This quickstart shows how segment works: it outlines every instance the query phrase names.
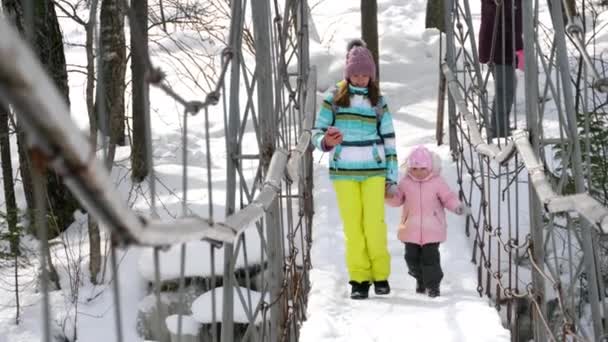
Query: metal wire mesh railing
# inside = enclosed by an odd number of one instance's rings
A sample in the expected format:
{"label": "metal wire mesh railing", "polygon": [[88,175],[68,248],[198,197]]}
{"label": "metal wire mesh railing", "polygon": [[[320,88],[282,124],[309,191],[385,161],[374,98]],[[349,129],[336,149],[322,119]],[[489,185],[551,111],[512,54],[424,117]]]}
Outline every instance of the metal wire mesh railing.
{"label": "metal wire mesh railing", "polygon": [[[449,88],[450,144],[457,166],[461,197],[474,208],[465,228],[474,243],[472,260],[477,266],[479,294],[489,297],[511,328],[513,340],[570,340],[597,341],[606,338],[606,330],[602,322],[606,314],[604,274],[599,253],[602,249],[602,240],[608,230],[608,208],[588,193],[592,180],[588,158],[584,158],[582,151],[590,136],[588,128],[582,127],[577,116],[591,117],[593,110],[588,104],[592,93],[603,92],[604,80],[586,49],[581,17],[562,7],[562,1],[539,2],[508,0],[486,2],[496,8],[495,18],[511,18],[515,24],[516,11],[521,11],[525,65],[524,73],[518,76],[524,80],[523,91],[515,91],[511,119],[512,132],[504,137],[492,138],[490,127],[497,104],[492,104],[500,88],[488,89],[500,80],[496,78],[497,67],[503,67],[491,61],[486,68],[479,64],[477,33],[478,28],[471,11],[471,2],[467,0],[445,1],[446,37],[446,60],[442,67]],[[590,13],[590,4],[577,2],[577,13]],[[503,27],[501,31],[515,41],[516,30]],[[495,35],[495,44],[504,44],[505,36]],[[579,82],[575,82],[576,65],[580,65]],[[514,73],[515,63],[506,65]],[[543,32],[549,32],[548,39],[543,39]],[[567,32],[564,25],[565,17],[569,28]],[[517,94],[525,94],[518,102]],[[549,21],[552,27],[542,26]]]}
{"label": "metal wire mesh railing", "polygon": [[[143,64],[148,75],[147,82],[157,87],[182,107],[181,130],[182,159],[181,184],[182,190],[180,216],[172,220],[162,219],[157,206],[157,178],[153,163],[149,164],[148,189],[151,216],[143,218],[127,207],[119,196],[105,167],[70,118],[68,108],[28,47],[7,23],[0,21],[0,31],[3,38],[0,44],[0,99],[11,107],[24,123],[31,142],[30,151],[37,156],[39,172],[49,167],[63,176],[67,185],[83,205],[112,235],[111,261],[113,274],[117,341],[123,341],[116,248],[138,245],[150,247],[143,260],[153,265],[149,271],[156,311],[150,339],[186,341],[194,337],[185,332],[184,324],[195,322],[201,326],[197,338],[213,341],[253,340],[258,341],[297,340],[299,324],[305,317],[312,212],[312,161],[308,143],[315,110],[316,78],[308,63],[307,3],[303,1],[275,2],[272,10],[269,1],[257,2],[247,11],[248,1],[231,1],[229,44],[222,52],[222,63],[217,82],[203,100],[188,100],[171,86],[160,69],[154,66],[144,46],[133,46],[139,59],[132,62]],[[206,157],[205,185],[202,189],[207,193],[206,210],[193,211],[188,205],[190,188],[189,137],[193,129],[203,128]],[[226,155],[226,189],[216,189],[210,151],[217,146],[210,128],[210,111],[213,106],[223,111]],[[168,282],[177,281],[177,297],[176,310],[163,309]],[[253,24],[255,56],[248,54],[243,47],[243,35],[249,19]],[[188,298],[187,287],[202,278],[204,284],[198,287],[204,293],[195,299]],[[140,34],[133,12],[125,2],[132,36]],[[222,191],[225,195],[225,216],[214,210],[215,200]],[[146,129],[148,146],[154,146],[152,122],[147,112]],[[202,126],[190,126],[190,117],[204,113]],[[50,306],[45,302],[46,322],[50,321]],[[45,340],[50,341],[50,326],[45,328]],[[192,260],[201,250],[205,259]],[[148,157],[152,163],[153,149],[148,148]],[[193,268],[192,263],[206,265],[201,269]],[[49,281],[43,274],[43,284]]]}

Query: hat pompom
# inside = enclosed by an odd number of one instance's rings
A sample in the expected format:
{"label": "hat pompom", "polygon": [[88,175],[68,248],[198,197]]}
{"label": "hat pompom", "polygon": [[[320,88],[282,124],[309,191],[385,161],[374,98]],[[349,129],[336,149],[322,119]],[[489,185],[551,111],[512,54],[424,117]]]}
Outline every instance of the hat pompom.
{"label": "hat pompom", "polygon": [[351,50],[352,48],[357,46],[362,47],[367,47],[367,44],[361,39],[356,38],[358,39],[353,39],[348,42],[347,47],[347,52]]}

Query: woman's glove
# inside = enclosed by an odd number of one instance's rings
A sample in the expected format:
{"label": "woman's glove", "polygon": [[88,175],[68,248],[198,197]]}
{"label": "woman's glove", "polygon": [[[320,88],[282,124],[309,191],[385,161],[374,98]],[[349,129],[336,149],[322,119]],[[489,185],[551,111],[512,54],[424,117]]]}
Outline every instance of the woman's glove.
{"label": "woman's glove", "polygon": [[517,65],[516,66],[518,70],[524,71],[524,51],[522,50],[517,50],[516,53],[516,61]]}

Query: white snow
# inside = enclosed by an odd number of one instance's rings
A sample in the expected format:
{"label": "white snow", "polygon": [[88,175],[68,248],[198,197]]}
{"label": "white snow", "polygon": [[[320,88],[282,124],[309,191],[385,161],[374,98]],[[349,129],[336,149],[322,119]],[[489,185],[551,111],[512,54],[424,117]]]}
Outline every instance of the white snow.
{"label": "white snow", "polygon": [[[182,334],[185,335],[197,336],[198,332],[200,328],[200,323],[191,316],[185,315],[182,318]],[[169,331],[173,334],[178,334],[178,325],[179,315],[172,315],[166,318],[165,322]]]}
{"label": "white snow", "polygon": [[[238,323],[246,323],[250,322],[250,317],[253,318],[256,314],[254,322],[257,323],[261,322],[261,311],[255,314],[257,308],[262,298],[262,293],[242,287],[233,287],[234,298],[234,321]],[[223,311],[222,303],[223,297],[223,287],[218,287],[213,291],[208,291],[197,298],[193,303],[191,307],[192,311],[192,315],[198,322],[205,323],[210,323],[214,321],[212,305],[215,299],[215,322],[221,321]],[[265,295],[263,301],[268,302],[269,296]],[[244,306],[242,301],[244,299]]]}
{"label": "white snow", "polygon": [[[327,156],[317,151],[315,157],[315,206],[313,234],[311,283],[312,287],[308,304],[308,320],[302,325],[301,341],[400,341],[409,340],[444,341],[510,341],[510,333],[502,326],[497,310],[485,299],[480,297],[477,291],[476,269],[471,262],[471,250],[464,232],[464,219],[448,213],[448,241],[440,246],[444,275],[441,297],[433,299],[415,292],[415,280],[407,274],[403,245],[395,238],[400,209],[387,207],[386,216],[392,272],[389,280],[393,292],[387,296],[375,296],[372,289],[369,300],[355,301],[349,299],[350,286],[344,258],[344,245],[341,221],[336,206],[335,196],[327,174]],[[456,171],[446,146],[436,147],[434,137],[438,72],[439,36],[437,30],[424,30],[425,1],[378,1],[378,17],[381,55],[380,60],[381,87],[393,115],[397,137],[399,160],[403,160],[412,146],[423,143],[443,158],[443,174],[453,189],[457,191]],[[343,3],[325,1],[313,9],[313,16],[321,37],[333,37],[332,44],[326,43],[326,49],[331,49],[331,58],[321,46],[311,53],[320,70],[319,89],[323,89],[340,79],[346,43],[360,28],[360,17],[357,12],[358,6],[346,9]]]}
{"label": "white snow", "polygon": [[[414,293],[414,280],[407,275],[402,246],[395,237],[398,209],[387,207],[386,218],[389,228],[389,249],[392,257],[391,294],[385,297],[371,296],[369,300],[353,301],[348,298],[349,289],[344,257],[343,236],[332,187],[327,177],[326,156],[315,151],[315,215],[314,219],[311,275],[312,287],[308,301],[307,320],[302,326],[301,340],[305,342],[330,341],[509,341],[511,335],[501,324],[498,313],[477,291],[477,272],[471,261],[471,248],[464,232],[464,219],[448,214],[448,241],[441,246],[442,266],[445,274],[441,297],[434,299]],[[455,190],[456,173],[446,146],[435,147],[435,121],[439,72],[439,35],[437,31],[424,29],[426,0],[378,0],[381,87],[394,116],[400,162],[414,144],[424,144],[443,157],[443,174]],[[116,341],[112,278],[108,267],[104,284],[93,287],[88,280],[88,240],[85,217],[78,215],[78,221],[64,237],[74,247],[66,254],[58,244],[54,251],[65,289],[51,293],[53,332],[73,332],[75,314],[78,340],[89,342]],[[159,198],[157,204],[160,217],[166,219],[181,215],[182,107],[152,86],[150,93],[154,151]],[[320,94],[342,77],[346,44],[349,39],[359,37],[360,27],[359,1],[310,1],[312,17],[311,62],[318,70],[318,90]],[[37,261],[20,269],[21,323],[15,326],[15,299],[12,269],[0,268],[0,342],[41,341],[41,295],[35,287]],[[146,283],[155,278],[152,250],[148,248],[131,248],[118,253],[122,325],[125,341],[142,341],[137,335],[135,321],[138,310],[147,311],[155,305]],[[206,170],[207,162],[203,114],[188,119],[189,210],[203,217],[208,217],[209,205]],[[225,210],[226,158],[222,107],[209,108],[214,220],[222,221]],[[111,172],[118,190],[129,206],[145,215],[150,215],[148,183],[134,186],[129,182],[129,148],[118,148],[116,156],[121,162]],[[207,276],[211,274],[209,244],[202,242],[187,243],[186,276]],[[79,73],[70,73],[72,116],[82,130],[87,130],[88,121],[84,96],[85,78]],[[192,306],[193,316],[185,316],[184,331],[193,332],[200,323],[212,322],[211,309],[212,291],[198,297]],[[176,279],[179,275],[180,245],[161,252],[160,269],[162,279]],[[168,82],[187,99],[201,99],[201,89],[181,72],[168,75]],[[170,72],[182,54],[172,50],[173,56],[151,44],[153,62]],[[79,296],[77,309],[71,300],[68,278],[74,258],[80,261],[82,281],[77,287]],[[260,258],[261,250],[257,229],[251,228],[246,232],[248,261],[251,265]],[[84,43],[84,29],[69,19],[62,19],[61,26],[70,43]],[[86,60],[83,48],[73,45],[66,49],[66,57],[71,65],[84,65]],[[246,126],[242,154],[255,153],[256,139],[250,127]],[[235,321],[244,323],[249,321],[235,288]],[[243,176],[249,181],[254,178],[257,164],[245,160]],[[216,288],[216,320],[222,316],[222,288]],[[223,251],[215,252],[215,274],[223,272]],[[252,312],[261,299],[262,293],[250,291]],[[479,4],[472,1],[473,21],[478,26]],[[218,52],[223,46],[204,43],[199,48]],[[176,317],[168,317],[167,323],[172,332],[177,330]],[[17,173],[17,151],[15,143],[12,149],[14,159],[13,170]],[[17,198],[22,208],[24,201],[22,192],[17,189]],[[245,263],[241,252],[236,268]],[[87,9],[79,8],[81,16],[87,18]],[[247,290],[242,289],[248,306]],[[179,38],[192,38],[187,32]],[[130,107],[129,93],[124,99]],[[524,120],[520,110],[518,120]]]}
{"label": "white snow", "polygon": [[[211,246],[208,242],[202,241],[194,241],[186,244],[186,255],[185,276],[190,277],[195,276],[203,278],[212,275],[211,262]],[[161,251],[159,261],[160,276],[161,280],[174,280],[179,279],[180,272],[181,246],[173,246],[166,251]],[[258,264],[262,259],[260,236],[257,229],[250,228],[245,231],[245,238],[247,242],[247,265],[253,265]],[[142,276],[149,281],[154,281],[155,273],[154,257],[153,249],[149,248],[141,252],[138,264],[138,269]],[[215,250],[214,274],[222,276],[224,268],[224,253],[222,248]],[[236,269],[245,266],[245,258],[243,253],[239,253],[235,267]]]}

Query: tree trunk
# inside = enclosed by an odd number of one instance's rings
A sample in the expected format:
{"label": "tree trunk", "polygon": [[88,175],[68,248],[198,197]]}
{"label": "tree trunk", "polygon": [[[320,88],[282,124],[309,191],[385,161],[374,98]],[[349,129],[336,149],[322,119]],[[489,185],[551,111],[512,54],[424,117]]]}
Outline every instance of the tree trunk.
{"label": "tree trunk", "polygon": [[[93,0],[91,3],[89,19],[86,25],[86,40],[87,72],[86,101],[90,127],[90,136],[92,151],[96,151],[97,147],[97,121],[94,104],[95,78],[95,61],[93,49],[94,43],[93,41],[94,37],[93,32],[96,25],[96,19],[98,0]],[[93,216],[89,214],[88,219],[89,250],[90,256],[89,262],[90,280],[92,284],[98,284],[98,277],[101,267],[101,240],[99,226]]]}
{"label": "tree trunk", "polygon": [[445,32],[444,17],[444,5],[443,0],[427,0],[426,19],[425,28],[437,28],[440,32]]}
{"label": "tree trunk", "polygon": [[14,280],[15,302],[16,315],[15,316],[15,324],[20,324],[20,314],[21,310],[20,303],[19,278],[20,235],[21,233],[17,224],[18,220],[18,209],[15,197],[14,186],[10,140],[9,119],[9,110],[0,103],[0,152],[5,199],[6,215],[6,220],[9,231],[9,241],[11,253],[14,261]]}
{"label": "tree trunk", "polygon": [[24,33],[23,22],[23,13],[21,5],[21,0],[2,0],[2,5],[3,13],[6,17],[6,18],[10,20],[20,32]]}
{"label": "tree trunk", "polygon": [[[124,28],[124,9],[122,0],[103,0],[101,6],[100,20],[101,52],[102,63],[100,73],[101,78],[97,95],[97,116],[100,126],[110,141],[110,152],[116,145],[125,146],[125,121],[124,100],[125,82],[126,54]],[[113,161],[112,157],[109,162]]]}
{"label": "tree trunk", "polygon": [[35,234],[34,219],[33,214],[35,206],[34,199],[32,178],[30,165],[31,163],[27,153],[26,137],[25,132],[17,119],[16,125],[19,160],[19,171],[26,201],[27,207],[27,217],[30,223],[31,223],[29,231],[30,234]]}
{"label": "tree trunk", "polygon": [[148,18],[148,8],[147,0],[132,1],[132,9],[138,21],[134,24],[139,28],[137,36],[131,35],[132,56],[131,60],[132,80],[132,123],[133,135],[131,160],[132,164],[132,178],[134,182],[142,182],[148,174],[148,148],[145,136],[146,132],[145,117],[149,111],[149,89],[148,84],[145,79],[146,68],[143,60],[142,51],[148,50],[148,36],[147,32]]}
{"label": "tree trunk", "polygon": [[[86,40],[85,45],[87,61],[87,74],[86,97],[86,102],[89,119],[89,123],[90,127],[89,131],[91,144],[94,151],[96,150],[97,140],[97,131],[98,127],[96,114],[95,111],[94,99],[95,85],[95,61],[93,47],[93,40],[94,38],[93,33],[95,26],[95,21],[90,17],[85,29],[86,29]],[[92,5],[91,13],[96,13]],[[94,0],[93,3],[98,3]]]}
{"label": "tree trunk", "polygon": [[8,225],[9,233],[9,240],[11,253],[15,256],[20,255],[19,248],[20,233],[17,224],[18,218],[17,214],[18,210],[15,197],[10,142],[10,136],[8,120],[8,109],[0,104],[0,153],[1,159],[5,201],[6,211],[6,221]]}
{"label": "tree trunk", "polygon": [[[34,186],[34,195],[36,211],[34,216],[36,221],[37,235],[40,242],[40,250],[42,291],[51,291],[61,289],[57,272],[53,264],[48,242],[49,238],[48,234],[50,230],[46,223],[49,223],[47,216],[51,214],[46,210],[47,199],[46,192],[47,187],[45,183],[47,180],[45,165],[45,159],[38,151],[33,151],[31,157],[32,165],[32,178]],[[44,281],[48,281],[56,286],[53,288],[45,289]]]}
{"label": "tree trunk", "polygon": [[[25,133],[21,128],[17,121],[15,124],[17,133],[17,137],[19,160],[19,171],[26,201],[27,207],[27,215],[29,222],[34,222],[33,213],[34,204],[33,187],[29,164],[30,164],[27,154],[27,150]],[[4,14],[15,26],[23,35],[25,32],[23,22],[24,15],[20,0],[2,0]],[[31,229],[30,233],[34,234],[36,229]]]}
{"label": "tree trunk", "polygon": [[[35,34],[35,48],[41,61],[48,71],[69,107],[69,92],[68,79],[64,52],[62,35],[57,18],[53,2],[50,0],[35,0],[34,10]],[[49,205],[49,238],[52,239],[69,226],[73,221],[73,212],[79,208],[78,203],[68,190],[62,183],[61,178],[53,172],[49,172],[47,182],[47,194]]]}
{"label": "tree trunk", "polygon": [[[564,9],[568,11],[569,11],[570,15],[575,16],[577,16],[578,15],[576,7],[576,1],[574,0],[566,0],[564,4]],[[567,24],[568,22],[566,21],[565,23]]]}
{"label": "tree trunk", "polygon": [[[69,106],[69,92],[68,81],[62,34],[58,22],[53,2],[49,0],[33,0],[33,28],[29,29],[24,25],[24,12],[21,1],[11,0],[2,0],[7,16],[11,18],[22,31],[31,32],[32,47],[41,62],[63,96]],[[46,192],[49,205],[49,238],[54,238],[60,232],[67,228],[73,221],[73,212],[79,208],[79,204],[63,184],[59,176],[49,171],[48,175]],[[20,157],[20,169],[29,213],[34,207],[30,165],[31,161],[27,153],[26,136],[18,124],[18,145]]]}
{"label": "tree trunk", "polygon": [[380,80],[379,57],[378,30],[377,19],[377,0],[361,0],[361,22],[362,38],[367,44],[368,48],[372,53],[377,70],[377,80]]}

